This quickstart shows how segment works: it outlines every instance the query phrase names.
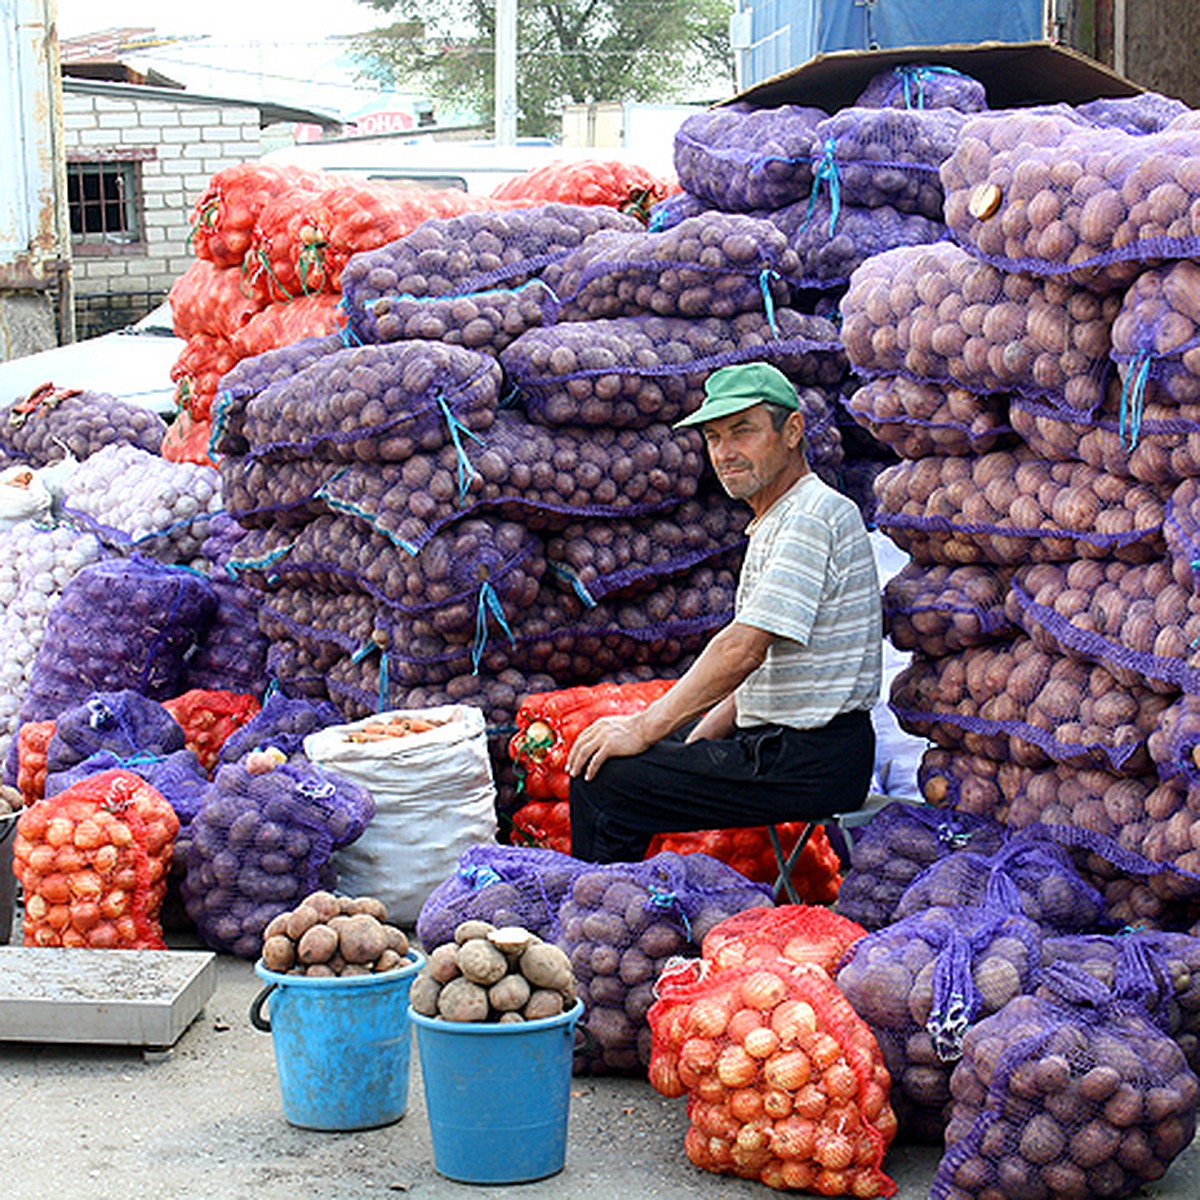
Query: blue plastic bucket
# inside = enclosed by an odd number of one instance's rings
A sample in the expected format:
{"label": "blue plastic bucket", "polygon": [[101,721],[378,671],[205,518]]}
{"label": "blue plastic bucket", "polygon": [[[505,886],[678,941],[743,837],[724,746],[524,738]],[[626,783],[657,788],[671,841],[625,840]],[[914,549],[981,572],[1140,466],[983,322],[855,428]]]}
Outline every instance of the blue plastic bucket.
{"label": "blue plastic bucket", "polygon": [[415,1026],[436,1171],[453,1180],[476,1184],[518,1183],[544,1178],[560,1171],[565,1163],[575,1026],[584,1009],[581,1000],[560,1016],[513,1024],[447,1022],[423,1016],[410,1008],[409,1017]]}
{"label": "blue plastic bucket", "polygon": [[[313,1130],[346,1131],[373,1128],[397,1122],[407,1108],[412,1040],[408,1001],[410,986],[425,957],[414,948],[407,954],[408,964],[388,973],[330,978],[273,973],[257,961],[255,971],[267,984],[251,1004],[250,1019],[256,1028],[271,1033],[285,1119],[293,1125]],[[262,1017],[262,1006],[270,997],[269,1020]]]}

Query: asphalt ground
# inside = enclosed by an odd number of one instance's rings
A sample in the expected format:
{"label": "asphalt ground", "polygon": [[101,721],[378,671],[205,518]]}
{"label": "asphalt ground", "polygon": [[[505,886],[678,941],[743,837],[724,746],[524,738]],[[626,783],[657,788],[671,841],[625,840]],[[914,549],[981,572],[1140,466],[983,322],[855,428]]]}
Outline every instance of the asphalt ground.
{"label": "asphalt ground", "polygon": [[[687,1121],[684,1101],[663,1099],[642,1079],[575,1076],[572,1083],[565,1169],[541,1181],[503,1185],[467,1185],[447,1180],[436,1172],[418,1053],[412,1053],[408,1112],[395,1124],[365,1132],[321,1133],[292,1127],[283,1116],[271,1035],[253,1029],[248,1012],[262,984],[248,962],[220,955],[215,995],[169,1051],[0,1042],[0,1194],[8,1200],[379,1200],[396,1196],[435,1200],[516,1197],[524,1199],[606,1197],[622,1200],[656,1197],[763,1198],[774,1193],[760,1183],[707,1173],[689,1164],[682,1147]],[[884,1164],[902,1200],[926,1200],[940,1157],[935,1147],[893,1145]],[[1193,1142],[1162,1179],[1137,1195],[1158,1200],[1195,1200],[1200,1194],[1200,1146]]]}

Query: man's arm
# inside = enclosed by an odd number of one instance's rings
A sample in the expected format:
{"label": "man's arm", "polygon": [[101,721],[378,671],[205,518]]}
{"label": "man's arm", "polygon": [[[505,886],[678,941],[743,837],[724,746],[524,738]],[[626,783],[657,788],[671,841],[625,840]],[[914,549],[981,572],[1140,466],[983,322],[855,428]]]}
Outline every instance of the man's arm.
{"label": "man's arm", "polygon": [[773,635],[749,625],[733,621],[713,637],[685,675],[667,692],[643,711],[635,714],[599,718],[578,736],[568,758],[567,769],[570,775],[593,779],[606,759],[637,754],[728,698],[737,686],[763,662]]}

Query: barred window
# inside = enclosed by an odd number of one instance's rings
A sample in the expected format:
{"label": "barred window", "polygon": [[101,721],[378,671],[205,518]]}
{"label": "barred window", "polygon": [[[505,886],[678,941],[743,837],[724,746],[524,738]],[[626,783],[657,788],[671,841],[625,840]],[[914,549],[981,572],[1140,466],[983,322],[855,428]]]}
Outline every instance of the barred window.
{"label": "barred window", "polygon": [[77,248],[92,246],[128,246],[142,242],[140,182],[140,162],[122,161],[69,161],[67,165],[67,191],[72,240]]}

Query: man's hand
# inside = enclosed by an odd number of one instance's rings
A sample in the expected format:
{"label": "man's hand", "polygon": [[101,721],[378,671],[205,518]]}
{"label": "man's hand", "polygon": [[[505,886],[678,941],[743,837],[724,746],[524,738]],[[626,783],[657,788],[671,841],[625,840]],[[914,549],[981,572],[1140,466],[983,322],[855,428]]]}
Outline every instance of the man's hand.
{"label": "man's hand", "polygon": [[633,756],[647,749],[655,740],[647,733],[643,712],[634,714],[600,717],[578,735],[567,759],[567,773],[573,777],[583,775],[586,780],[592,780],[608,758]]}

